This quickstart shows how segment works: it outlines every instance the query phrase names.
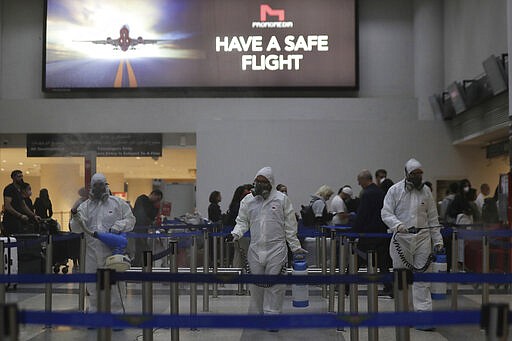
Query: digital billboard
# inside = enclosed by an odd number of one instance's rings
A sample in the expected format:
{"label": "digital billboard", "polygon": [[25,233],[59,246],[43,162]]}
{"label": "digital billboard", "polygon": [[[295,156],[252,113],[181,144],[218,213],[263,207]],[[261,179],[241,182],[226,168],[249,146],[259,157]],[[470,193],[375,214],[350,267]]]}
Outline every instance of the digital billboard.
{"label": "digital billboard", "polygon": [[56,91],[82,89],[178,88],[334,88],[357,89],[357,33],[356,0],[281,0],[277,1],[227,0],[47,0],[43,71],[43,91]]}

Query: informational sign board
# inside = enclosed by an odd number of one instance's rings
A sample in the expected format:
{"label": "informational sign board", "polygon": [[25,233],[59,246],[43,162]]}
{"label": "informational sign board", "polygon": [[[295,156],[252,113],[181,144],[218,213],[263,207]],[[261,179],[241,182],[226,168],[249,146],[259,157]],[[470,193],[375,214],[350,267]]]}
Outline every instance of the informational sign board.
{"label": "informational sign board", "polygon": [[162,134],[155,133],[143,134],[130,133],[108,134],[97,133],[95,134],[27,134],[27,157],[53,157],[72,156],[83,157],[89,152],[94,151],[98,157],[158,157],[162,156]]}
{"label": "informational sign board", "polygon": [[113,0],[106,1],[88,0],[47,0],[43,71],[43,90],[52,92],[83,89],[156,88],[322,88],[326,87],[352,89],[358,87],[357,54],[357,0],[271,0],[262,2],[251,0]]}

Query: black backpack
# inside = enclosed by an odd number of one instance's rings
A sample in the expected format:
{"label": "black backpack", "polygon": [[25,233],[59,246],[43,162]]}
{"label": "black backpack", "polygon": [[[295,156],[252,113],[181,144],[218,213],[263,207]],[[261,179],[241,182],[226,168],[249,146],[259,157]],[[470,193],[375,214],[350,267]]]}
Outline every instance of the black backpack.
{"label": "black backpack", "polygon": [[306,205],[308,206],[301,205],[301,208],[300,213],[302,218],[302,222],[304,226],[315,226],[315,215],[314,213],[311,205]]}

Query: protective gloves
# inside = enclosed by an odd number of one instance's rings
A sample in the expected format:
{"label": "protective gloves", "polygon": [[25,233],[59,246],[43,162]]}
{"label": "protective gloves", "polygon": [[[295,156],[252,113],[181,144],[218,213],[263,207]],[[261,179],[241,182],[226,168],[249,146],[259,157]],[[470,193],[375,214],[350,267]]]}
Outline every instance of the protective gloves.
{"label": "protective gloves", "polygon": [[296,250],[293,253],[293,255],[304,255],[309,253],[308,251],[302,248],[300,248]]}
{"label": "protective gloves", "polygon": [[225,242],[227,243],[231,243],[235,241],[239,240],[239,236],[235,234],[228,234],[225,238]]}
{"label": "protective gloves", "polygon": [[434,245],[434,253],[437,254],[441,254],[445,253],[444,245],[442,244],[438,244]]}
{"label": "protective gloves", "polygon": [[396,228],[396,232],[399,233],[409,233],[409,231],[404,224],[399,224]]}

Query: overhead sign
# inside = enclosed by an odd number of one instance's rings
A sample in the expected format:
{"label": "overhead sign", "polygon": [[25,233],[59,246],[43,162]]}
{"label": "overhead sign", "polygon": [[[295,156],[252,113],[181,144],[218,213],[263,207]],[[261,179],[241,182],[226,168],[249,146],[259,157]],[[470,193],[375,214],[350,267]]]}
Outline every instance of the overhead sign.
{"label": "overhead sign", "polygon": [[99,133],[95,134],[27,134],[27,157],[47,157],[70,156],[84,156],[89,152],[96,152],[97,156],[102,157],[157,157],[162,156],[162,134],[155,133],[145,134],[128,133],[112,134],[106,134]]}
{"label": "overhead sign", "polygon": [[47,91],[99,88],[103,89],[134,88],[254,88],[321,88],[330,87],[351,89],[357,87],[357,21],[356,0],[176,0],[111,0],[107,1],[87,0],[76,1],[62,0],[47,0],[43,88]]}

